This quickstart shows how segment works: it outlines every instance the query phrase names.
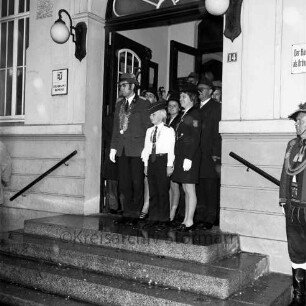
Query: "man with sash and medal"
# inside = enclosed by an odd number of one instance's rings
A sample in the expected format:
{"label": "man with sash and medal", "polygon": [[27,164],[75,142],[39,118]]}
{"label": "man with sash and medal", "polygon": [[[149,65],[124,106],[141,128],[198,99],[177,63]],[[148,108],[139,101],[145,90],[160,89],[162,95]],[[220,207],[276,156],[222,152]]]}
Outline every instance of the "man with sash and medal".
{"label": "man with sash and medal", "polygon": [[150,102],[144,98],[137,95],[137,90],[138,82],[134,74],[124,73],[120,76],[118,88],[119,87],[121,99],[117,102],[114,116],[113,131],[111,143],[111,148],[109,157],[112,162],[116,162],[116,155],[118,158],[118,177],[120,198],[123,208],[123,218],[117,222],[127,224],[135,224],[137,220],[143,205],[144,183],[144,166],[140,156],[144,146],[145,135],[147,128],[151,126],[149,111]]}
{"label": "man with sash and medal", "polygon": [[289,256],[292,263],[293,283],[293,302],[289,305],[306,305],[305,300],[306,257],[306,153],[306,103],[299,105],[299,109],[292,113],[288,118],[295,121],[295,125],[297,137],[288,142],[280,182],[280,205],[284,208],[286,219],[286,228]]}

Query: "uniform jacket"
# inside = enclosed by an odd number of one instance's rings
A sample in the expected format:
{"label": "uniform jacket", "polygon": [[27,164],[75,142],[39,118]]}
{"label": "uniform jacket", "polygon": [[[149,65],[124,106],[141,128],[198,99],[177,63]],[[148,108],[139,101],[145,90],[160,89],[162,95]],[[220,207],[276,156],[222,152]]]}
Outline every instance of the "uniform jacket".
{"label": "uniform jacket", "polygon": [[180,121],[182,115],[181,112],[179,112],[176,117],[175,117],[171,123],[172,124],[169,124],[170,120],[170,118],[169,116],[166,120],[166,124],[171,127],[175,130],[177,125]]}
{"label": "uniform jacket", "polygon": [[1,141],[0,143],[0,176],[1,180],[0,185],[0,204],[3,204],[4,202],[4,195],[3,186],[7,186],[9,184],[11,176],[11,159],[7,150],[5,146]]}
{"label": "uniform jacket", "polygon": [[135,96],[131,104],[131,114],[129,118],[129,122],[127,130],[122,134],[120,131],[120,122],[119,115],[120,109],[122,104],[125,103],[125,99],[121,99],[117,102],[114,116],[113,131],[112,135],[111,148],[117,150],[117,155],[121,156],[124,148],[126,156],[136,157],[140,157],[144,144],[145,137],[146,131],[148,127],[152,126],[149,115],[148,109],[150,105],[150,102],[144,98],[135,95]]}
{"label": "uniform jacket", "polygon": [[[290,141],[287,146],[286,153],[281,176],[280,185],[280,190],[279,199],[280,203],[284,203],[288,204],[292,202],[299,204],[306,205],[306,163],[305,148],[303,151],[303,141],[299,138],[295,138]],[[302,148],[302,158],[301,162],[294,162],[294,158],[300,153]],[[292,184],[296,187],[291,188],[294,174],[296,177],[296,184]],[[304,143],[304,148],[306,145],[306,143]]]}
{"label": "uniform jacket", "polygon": [[187,111],[187,113],[182,115],[180,121],[176,127],[176,137],[175,152],[175,156],[178,155],[182,156],[193,161],[194,157],[199,150],[200,143],[201,125],[200,115],[198,109],[193,107]]}
{"label": "uniform jacket", "polygon": [[215,100],[211,98],[201,109],[199,106],[199,110],[201,118],[201,159],[200,174],[200,178],[218,178],[215,168],[215,163],[212,159],[212,156],[217,156],[221,157],[221,137],[219,133],[219,123],[221,119],[221,104]]}

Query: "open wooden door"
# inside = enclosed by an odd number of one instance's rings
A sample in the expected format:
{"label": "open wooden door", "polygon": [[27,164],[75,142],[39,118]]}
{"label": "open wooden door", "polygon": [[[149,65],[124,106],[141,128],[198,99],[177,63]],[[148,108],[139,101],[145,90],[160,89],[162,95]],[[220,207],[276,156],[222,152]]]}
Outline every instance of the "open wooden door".
{"label": "open wooden door", "polygon": [[195,72],[200,74],[202,60],[202,56],[203,52],[200,50],[178,42],[171,40],[170,43],[170,62],[169,85],[169,90],[178,90],[180,86],[184,84],[190,72]]}
{"label": "open wooden door", "polygon": [[[105,205],[104,201],[107,196],[107,191],[105,190],[106,182],[110,177],[106,174],[109,168],[113,166],[107,162],[111,163],[108,159],[112,130],[112,120],[115,109],[116,102],[118,98],[118,82],[120,74],[125,73],[133,73],[139,77],[137,77],[140,84],[139,93],[150,86],[155,86],[156,91],[158,81],[157,77],[158,73],[158,64],[151,62],[152,54],[150,49],[116,32],[109,32],[107,36],[105,52],[104,89],[102,122],[102,134],[101,181],[100,212],[105,211]],[[116,169],[111,169],[110,174],[116,171]]]}

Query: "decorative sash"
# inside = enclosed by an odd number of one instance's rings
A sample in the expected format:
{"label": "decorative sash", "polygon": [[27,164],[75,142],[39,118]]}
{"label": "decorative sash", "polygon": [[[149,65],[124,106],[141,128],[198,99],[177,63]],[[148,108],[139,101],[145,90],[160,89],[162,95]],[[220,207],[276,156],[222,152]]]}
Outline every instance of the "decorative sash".
{"label": "decorative sash", "polygon": [[130,114],[131,116],[131,112],[134,106],[134,100],[132,101],[130,106],[128,108],[128,101],[129,100],[125,99],[125,102],[121,104],[120,110],[119,113],[119,126],[120,134],[124,134],[124,132],[128,129]]}

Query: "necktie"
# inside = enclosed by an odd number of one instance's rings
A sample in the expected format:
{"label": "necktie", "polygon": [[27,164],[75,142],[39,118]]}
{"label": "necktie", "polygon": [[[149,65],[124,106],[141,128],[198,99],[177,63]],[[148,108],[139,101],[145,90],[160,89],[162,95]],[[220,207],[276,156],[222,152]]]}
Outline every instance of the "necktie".
{"label": "necktie", "polygon": [[156,158],[156,143],[157,129],[158,127],[156,126],[153,134],[152,143],[151,159],[151,162],[155,162]]}
{"label": "necktie", "polygon": [[125,99],[125,112],[127,113],[129,108],[129,104],[127,99]]}

